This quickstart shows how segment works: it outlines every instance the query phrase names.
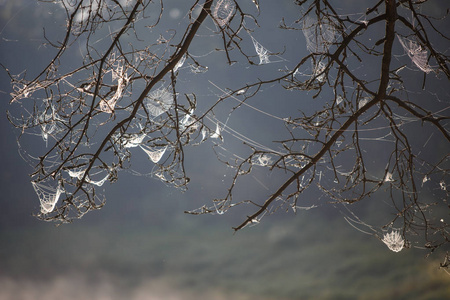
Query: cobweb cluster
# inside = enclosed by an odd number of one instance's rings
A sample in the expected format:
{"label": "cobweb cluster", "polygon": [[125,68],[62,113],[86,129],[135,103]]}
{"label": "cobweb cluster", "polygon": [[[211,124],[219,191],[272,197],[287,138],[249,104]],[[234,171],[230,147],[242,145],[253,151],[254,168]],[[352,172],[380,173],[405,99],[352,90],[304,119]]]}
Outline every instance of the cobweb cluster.
{"label": "cobweb cluster", "polygon": [[[437,248],[448,235],[446,219],[436,224],[428,221],[434,216],[430,207],[444,207],[448,200],[448,156],[432,157],[426,153],[443,143],[437,136],[448,140],[448,101],[434,94],[406,88],[406,78],[399,74],[399,61],[389,61],[394,40],[398,40],[415,65],[424,72],[431,73],[428,54],[439,64],[440,70],[450,78],[450,72],[445,68],[448,56],[438,57],[431,45],[420,45],[409,34],[406,39],[396,34],[395,28],[385,29],[386,41],[370,43],[365,40],[368,27],[385,22],[395,14],[379,14],[383,1],[361,15],[336,15],[328,1],[313,1],[325,5],[319,11],[313,3],[300,18],[283,28],[295,32],[285,43],[296,40],[304,34],[307,53],[298,58],[299,48],[285,60],[285,52],[273,53],[262,45],[269,45],[258,25],[257,17],[247,14],[236,0],[204,1],[205,9],[196,10],[201,4],[196,3],[174,30],[157,30],[164,21],[163,6],[154,1],[80,1],[78,8],[61,1],[69,18],[68,37],[86,41],[82,63],[77,69],[66,72],[59,54],[38,77],[32,80],[26,79],[24,74],[10,75],[13,85],[12,102],[21,108],[20,115],[8,116],[19,132],[19,151],[33,167],[32,184],[41,204],[40,218],[47,220],[69,221],[103,205],[105,200],[98,188],[117,181],[120,172],[155,178],[167,185],[184,190],[190,180],[185,169],[190,163],[187,148],[202,145],[212,146],[217,159],[224,164],[223,184],[228,184],[225,193],[215,198],[211,203],[188,211],[194,214],[222,214],[239,205],[249,205],[253,210],[234,230],[258,224],[263,217],[282,210],[296,212],[331,204],[339,209],[351,226],[376,237],[395,253],[409,246],[409,233],[426,232],[427,248]],[[386,206],[390,219],[383,224],[369,225],[360,220],[348,207],[367,198],[377,199],[377,205]],[[225,84],[218,82],[226,73],[209,74],[216,66],[203,65],[218,58],[224,59],[240,75]],[[256,197],[241,197],[253,184]],[[77,42],[67,39],[60,48],[65,51]],[[413,98],[426,94],[431,100],[423,104]],[[200,27],[207,17],[216,27]],[[384,68],[375,68],[367,62],[381,62]],[[420,130],[429,130],[431,135],[414,134]],[[212,44],[220,49],[203,49]],[[386,228],[400,227],[404,227],[386,232]],[[258,11],[260,1],[253,1]],[[199,48],[190,48],[197,41]],[[149,17],[144,10],[152,11]]]}

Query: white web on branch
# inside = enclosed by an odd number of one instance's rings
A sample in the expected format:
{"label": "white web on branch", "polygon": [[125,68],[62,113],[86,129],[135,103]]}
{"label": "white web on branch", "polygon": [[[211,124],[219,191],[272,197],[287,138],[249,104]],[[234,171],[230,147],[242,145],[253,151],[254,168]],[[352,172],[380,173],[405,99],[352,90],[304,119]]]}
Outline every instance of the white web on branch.
{"label": "white web on branch", "polygon": [[304,19],[302,31],[306,39],[307,49],[312,53],[326,53],[336,38],[336,30],[334,25],[327,19],[323,19],[318,21],[308,16]]}
{"label": "white web on branch", "polygon": [[368,97],[363,97],[359,99],[358,102],[358,109],[360,109],[367,104],[370,100],[370,98]]}
{"label": "white web on branch", "polygon": [[194,111],[192,108],[189,112],[190,113],[186,113],[182,119],[181,118],[180,125],[182,128],[183,129],[187,127],[194,122],[192,120],[191,122],[191,117]]}
{"label": "white web on branch", "polygon": [[73,178],[77,178],[77,179],[81,180],[84,175],[85,171],[86,170],[79,170],[77,171],[73,169],[69,169],[71,170],[67,170],[68,175]]}
{"label": "white web on branch", "polygon": [[196,120],[192,115],[194,111],[195,110],[191,109],[188,114],[187,112],[180,122],[180,130],[183,131],[189,128],[189,133],[191,134],[195,132],[199,126],[196,122]]}
{"label": "white web on branch", "polygon": [[325,72],[324,73],[326,66],[324,62],[319,61],[316,63],[312,62],[313,66],[313,72],[312,77],[316,79],[318,82],[322,83],[326,81]]}
{"label": "white web on branch", "polygon": [[138,146],[148,155],[150,160],[154,163],[158,163],[160,161],[164,154],[167,149],[167,146],[164,147],[160,149],[155,150],[149,147],[150,146],[142,145],[142,144]]}
{"label": "white web on branch", "polygon": [[387,172],[384,179],[384,182],[392,182],[394,181],[393,176],[393,174],[389,172]]}
{"label": "white web on branch", "polygon": [[197,64],[190,64],[189,66],[192,73],[197,74],[201,74],[205,73],[210,69],[206,66],[204,66]]}
{"label": "white web on branch", "polygon": [[[109,177],[109,174],[106,174],[102,179],[98,180],[92,180],[89,176],[86,176],[85,181],[87,183],[95,185],[100,187],[101,186],[106,182]],[[67,174],[68,173],[70,177],[79,179],[80,180],[82,179],[85,173],[85,170],[81,169],[80,170],[70,169],[72,170],[67,170]],[[96,175],[100,173],[100,172],[97,173],[93,175]]]}
{"label": "white web on branch", "polygon": [[223,27],[227,25],[231,18],[235,10],[235,5],[233,1],[231,0],[221,0],[217,1],[215,6],[213,7],[212,12],[214,18],[220,27]]}
{"label": "white web on branch", "polygon": [[205,141],[208,135],[208,131],[204,126],[201,131],[202,137],[201,142]]}
{"label": "white web on branch", "polygon": [[62,192],[62,190],[59,185],[56,189],[52,187],[51,187],[37,182],[31,181],[32,185],[40,201],[41,207],[41,213],[45,214],[49,213],[53,211],[58,200]]}
{"label": "white web on branch", "polygon": [[41,130],[41,135],[46,144],[47,147],[48,145],[48,136],[55,132],[57,128],[55,121],[55,116],[53,112],[51,113],[45,113],[45,112],[40,115],[38,119],[40,124]]}
{"label": "white web on branch", "polygon": [[[31,98],[34,93],[37,91],[43,90],[53,84],[51,80],[33,81],[30,82],[21,77],[23,77],[23,73],[17,75],[13,75],[12,78],[14,83],[12,84],[13,92],[10,94],[12,98],[11,103],[18,101],[25,98]],[[63,78],[60,79],[63,80]]]}
{"label": "white web on branch", "polygon": [[186,54],[184,54],[179,61],[178,61],[173,70],[173,72],[176,72],[183,66],[186,59]]}
{"label": "white web on branch", "polygon": [[152,116],[156,117],[162,114],[170,109],[173,104],[173,94],[169,92],[166,88],[161,88],[156,90],[149,94],[147,98],[145,99],[144,104],[147,110]]}
{"label": "white web on branch", "polygon": [[397,37],[404,50],[415,65],[421,70],[426,73],[429,73],[433,71],[433,69],[428,63],[428,51],[419,44],[409,39],[397,35]]}
{"label": "white web on branch", "polygon": [[109,177],[109,175],[108,173],[105,177],[100,180],[94,181],[96,180],[92,180],[88,177],[86,177],[86,182],[100,187],[101,186],[106,182]]}
{"label": "white web on branch", "polygon": [[127,75],[124,71],[123,65],[119,64],[118,65],[116,70],[112,69],[112,82],[117,81],[117,87],[116,91],[112,97],[108,100],[102,99],[99,104],[100,108],[100,110],[106,113],[113,113],[117,102],[122,96],[124,88],[126,85],[128,81]]}
{"label": "white web on branch", "polygon": [[250,35],[251,38],[256,52],[257,52],[258,55],[260,60],[259,65],[271,63],[270,59],[269,58],[270,55],[268,50],[261,45],[257,40]]}
{"label": "white web on branch", "polygon": [[218,122],[216,123],[216,127],[215,131],[210,137],[214,139],[221,139],[222,141],[221,130],[221,129]]}
{"label": "white web on branch", "polygon": [[384,234],[382,241],[391,251],[395,252],[399,252],[403,249],[404,245],[404,241],[399,231],[399,230],[394,229],[389,233]]}
{"label": "white web on branch", "polygon": [[[379,235],[379,231],[374,227],[364,222],[350,210],[346,205],[342,207],[351,215],[347,215],[345,212],[341,211],[344,215],[344,219],[354,228],[359,231],[366,234],[375,236],[383,242],[391,251],[396,252],[400,252],[405,246],[405,241],[402,236],[399,229],[392,228],[390,233],[386,231],[383,235],[383,239]],[[365,227],[370,231],[365,231],[359,227]]]}
{"label": "white web on branch", "polygon": [[139,146],[143,141],[146,136],[146,134],[144,133],[136,133],[132,134],[123,134],[121,139],[120,140],[121,145],[125,148],[133,148]]}
{"label": "white web on branch", "polygon": [[272,160],[270,156],[267,154],[262,154],[258,156],[256,161],[254,162],[253,163],[263,167],[268,166],[272,164]]}

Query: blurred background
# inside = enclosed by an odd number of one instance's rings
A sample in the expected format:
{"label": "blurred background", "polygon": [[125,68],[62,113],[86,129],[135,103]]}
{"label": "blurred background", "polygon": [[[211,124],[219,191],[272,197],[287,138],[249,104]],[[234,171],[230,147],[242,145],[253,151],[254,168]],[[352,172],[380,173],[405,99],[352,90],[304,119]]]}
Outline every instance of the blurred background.
{"label": "blurred background", "polygon": [[[21,158],[17,150],[16,133],[6,118],[6,110],[20,112],[20,106],[8,105],[11,89],[6,71],[0,70],[0,155],[2,159],[0,168],[0,300],[21,299],[69,300],[76,299],[138,299],[143,300],[166,299],[421,299],[446,299],[450,297],[450,276],[438,268],[441,256],[417,249],[407,249],[395,254],[376,238],[357,231],[344,220],[339,210],[323,205],[315,209],[275,214],[266,218],[259,224],[234,233],[232,227],[238,225],[245,214],[240,210],[223,215],[196,216],[184,214],[185,210],[194,209],[225,193],[227,185],[222,181],[228,170],[218,163],[210,147],[189,149],[188,171],[193,179],[187,192],[182,193],[154,179],[123,174],[116,184],[105,184],[106,206],[100,210],[90,213],[73,223],[59,226],[37,220],[31,214],[39,211],[39,202],[27,176],[33,170]],[[52,31],[64,32],[64,19],[57,7],[31,0],[0,0],[0,63],[14,75],[25,71],[32,78],[49,60],[55,50],[44,45],[44,25]],[[273,51],[282,50],[281,39],[294,38],[302,51],[306,51],[301,33],[294,33],[296,37],[280,37],[274,29],[264,31],[265,45]],[[167,1],[166,11],[174,23],[183,24],[184,7],[175,6],[175,1]],[[200,85],[211,97],[221,93],[212,86],[186,76],[179,85]],[[209,81],[225,83],[237,78],[235,74],[207,72]],[[373,220],[385,213],[366,203],[357,211]],[[284,7],[285,17],[294,20],[299,12],[290,0],[275,4]],[[282,18],[273,14],[268,14],[262,27],[272,28]],[[268,185],[277,180],[263,173],[258,180]],[[272,128],[267,125],[260,129],[262,140]],[[276,92],[266,91],[267,98],[277,97]],[[270,7],[263,7],[262,14],[270,12]],[[207,45],[199,43],[198,53]],[[249,193],[259,194],[258,189],[250,189]],[[210,58],[210,70],[215,67]],[[289,60],[289,51],[283,58]]]}

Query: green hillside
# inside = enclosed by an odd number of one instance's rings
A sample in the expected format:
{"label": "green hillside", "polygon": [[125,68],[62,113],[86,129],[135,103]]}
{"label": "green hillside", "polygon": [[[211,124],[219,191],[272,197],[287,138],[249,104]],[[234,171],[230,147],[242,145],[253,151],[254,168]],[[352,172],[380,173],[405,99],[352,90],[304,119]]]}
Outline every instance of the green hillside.
{"label": "green hillside", "polygon": [[228,225],[229,220],[207,219],[183,215],[173,222],[150,227],[111,223],[99,225],[77,223],[56,228],[49,226],[42,229],[24,229],[1,233],[0,272],[0,299],[25,299],[25,293],[48,299],[85,299],[95,297],[104,297],[96,299],[445,299],[450,297],[450,276],[438,269],[440,256],[434,255],[425,259],[426,252],[415,249],[406,249],[399,253],[392,253],[377,239],[354,230],[340,218],[328,220],[314,212],[308,212],[293,217],[287,216],[285,220],[274,220],[266,219],[264,223],[234,234]]}

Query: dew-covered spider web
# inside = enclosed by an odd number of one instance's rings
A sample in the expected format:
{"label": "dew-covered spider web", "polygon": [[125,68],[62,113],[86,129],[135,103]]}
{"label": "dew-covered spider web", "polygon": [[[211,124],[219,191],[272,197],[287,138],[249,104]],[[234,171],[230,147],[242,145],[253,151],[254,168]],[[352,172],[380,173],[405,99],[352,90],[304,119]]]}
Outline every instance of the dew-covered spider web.
{"label": "dew-covered spider web", "polygon": [[173,104],[173,94],[168,91],[167,88],[161,88],[156,90],[149,94],[147,98],[144,101],[144,105],[150,115],[157,117],[169,110]]}
{"label": "dew-covered spider web", "polygon": [[227,25],[233,15],[233,14],[235,10],[235,5],[233,1],[231,0],[218,0],[212,9],[212,13],[214,18],[220,27],[223,27]]}
{"label": "dew-covered spider web", "polygon": [[260,60],[259,64],[261,65],[263,64],[267,64],[271,62],[269,58],[269,54],[268,50],[261,45],[258,41],[251,36],[252,41],[256,51],[258,55]]}
{"label": "dew-covered spider web", "polygon": [[404,50],[409,57],[416,66],[425,73],[429,73],[433,71],[433,69],[428,63],[428,51],[421,46],[421,45],[416,42],[404,37],[397,35],[397,37]]}
{"label": "dew-covered spider web", "polygon": [[323,83],[326,81],[325,71],[326,67],[326,65],[324,62],[320,61],[316,62],[317,63],[312,62],[313,66],[313,71],[312,78],[313,78],[318,81],[318,82]]}
{"label": "dew-covered spider web", "polygon": [[[93,180],[87,175],[84,182],[101,187],[108,179],[110,175],[107,172],[107,174],[103,176],[104,177],[98,180]],[[72,169],[74,170],[67,170],[68,175],[73,178],[76,178],[81,181],[85,174],[85,170],[83,169],[76,170]],[[96,176],[96,177],[102,172],[97,172],[96,174],[92,174],[92,176]]]}
{"label": "dew-covered spider web", "polygon": [[186,60],[187,56],[185,55],[187,54],[183,55],[179,61],[178,61],[173,70],[173,72],[177,72],[184,64]]}
{"label": "dew-covered spider web", "polygon": [[101,186],[108,180],[109,176],[109,174],[106,174],[102,179],[98,180],[93,180],[89,178],[91,177],[87,177],[86,182],[100,187]]}
{"label": "dew-covered spider web", "polygon": [[307,16],[304,20],[302,30],[306,40],[307,49],[312,53],[326,53],[335,40],[337,35],[335,27],[328,19],[324,19],[319,21],[311,17]]}
{"label": "dew-covered spider web", "polygon": [[[372,235],[376,237],[388,247],[390,251],[396,252],[400,252],[405,246],[405,241],[403,238],[399,229],[391,228],[390,231],[385,229],[381,231],[377,230],[372,226],[364,222],[358,217],[347,207],[344,208],[348,212],[344,214],[344,218],[352,227],[361,232],[365,234]],[[372,232],[369,232],[361,229],[362,226]]]}
{"label": "dew-covered spider web", "polygon": [[[284,59],[277,55],[271,52],[263,46],[248,32],[248,33],[252,40],[253,45],[258,56],[260,60],[258,65],[280,62],[284,60]],[[278,58],[278,60],[274,61],[270,61],[270,56],[274,56]]]}
{"label": "dew-covered spider web", "polygon": [[114,136],[114,140],[123,147],[126,148],[134,148],[140,145],[143,141],[147,134],[143,133],[135,133],[127,134],[129,133],[125,133],[123,134],[118,134]]}
{"label": "dew-covered spider web", "polygon": [[214,139],[222,139],[221,133],[221,129],[218,121],[216,124],[216,128],[214,132],[210,137]]}
{"label": "dew-covered spider web", "polygon": [[62,192],[61,188],[58,186],[56,189],[50,186],[42,184],[38,182],[32,181],[32,185],[40,201],[41,207],[41,213],[46,214],[47,214],[53,211],[57,202],[58,202],[60,196]]}
{"label": "dew-covered spider web", "polygon": [[47,147],[48,145],[48,139],[49,135],[53,134],[57,129],[57,126],[55,122],[55,115],[52,113],[48,113],[44,112],[38,117],[38,121],[40,125],[42,138],[46,144]]}
{"label": "dew-covered spider web", "polygon": [[391,229],[393,230],[389,233],[385,233],[383,237],[382,242],[386,244],[386,245],[391,251],[395,252],[399,252],[403,249],[405,241],[404,241],[402,235],[401,237],[400,231],[396,229]]}
{"label": "dew-covered spider web", "polygon": [[117,102],[122,96],[126,85],[127,85],[128,79],[126,72],[124,70],[122,63],[117,63],[116,68],[111,70],[111,76],[113,82],[117,82],[117,86],[116,90],[114,94],[111,98],[107,100],[103,99],[100,101],[99,106],[100,110],[106,113],[113,113]]}
{"label": "dew-covered spider web", "polygon": [[81,180],[85,173],[85,170],[84,169],[80,170],[76,170],[72,169],[71,170],[67,170],[68,175],[73,178],[77,178],[77,179]]}
{"label": "dew-covered spider web", "polygon": [[157,163],[160,161],[167,149],[167,146],[164,147],[156,150],[150,147],[143,144],[139,145],[139,147],[147,154],[149,158],[153,163]]}

